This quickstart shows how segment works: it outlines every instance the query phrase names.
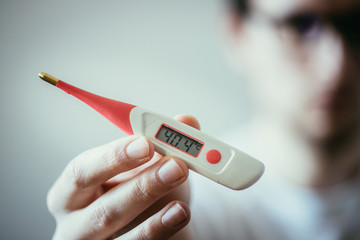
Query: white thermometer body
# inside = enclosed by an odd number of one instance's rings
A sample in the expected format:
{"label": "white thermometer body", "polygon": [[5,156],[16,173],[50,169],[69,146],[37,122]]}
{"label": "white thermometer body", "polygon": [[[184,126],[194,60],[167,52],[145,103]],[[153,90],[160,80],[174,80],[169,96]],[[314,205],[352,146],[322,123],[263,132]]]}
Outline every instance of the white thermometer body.
{"label": "white thermometer body", "polygon": [[130,113],[130,121],[134,134],[143,135],[149,138],[155,146],[155,150],[164,155],[170,155],[177,156],[185,161],[190,169],[212,180],[232,189],[238,190],[246,188],[255,183],[261,176],[264,170],[264,165],[259,161],[231,146],[185,124],[168,117],[162,116],[139,107],[134,107]]}

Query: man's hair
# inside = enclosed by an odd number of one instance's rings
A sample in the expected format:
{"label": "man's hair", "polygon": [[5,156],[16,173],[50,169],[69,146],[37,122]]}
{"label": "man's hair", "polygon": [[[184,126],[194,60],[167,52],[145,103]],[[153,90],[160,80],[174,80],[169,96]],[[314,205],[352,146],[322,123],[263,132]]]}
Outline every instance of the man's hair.
{"label": "man's hair", "polygon": [[249,10],[248,1],[250,0],[227,0],[227,2],[231,10],[238,14],[242,15],[243,16],[247,14]]}

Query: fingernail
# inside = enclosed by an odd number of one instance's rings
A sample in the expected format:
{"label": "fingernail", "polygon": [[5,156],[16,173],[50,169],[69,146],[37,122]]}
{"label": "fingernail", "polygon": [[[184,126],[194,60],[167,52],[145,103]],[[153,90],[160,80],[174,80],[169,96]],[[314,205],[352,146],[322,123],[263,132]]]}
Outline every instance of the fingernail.
{"label": "fingernail", "polygon": [[173,228],[177,226],[186,221],[187,217],[188,217],[186,211],[177,203],[169,209],[162,217],[162,222],[165,226]]}
{"label": "fingernail", "polygon": [[182,169],[177,163],[175,160],[171,159],[162,165],[158,172],[158,175],[161,180],[162,181],[167,184],[170,184],[175,182],[182,178],[184,175],[184,173]]}
{"label": "fingernail", "polygon": [[149,145],[145,137],[140,136],[132,142],[126,147],[126,152],[127,156],[133,159],[141,159],[147,157],[149,154]]}

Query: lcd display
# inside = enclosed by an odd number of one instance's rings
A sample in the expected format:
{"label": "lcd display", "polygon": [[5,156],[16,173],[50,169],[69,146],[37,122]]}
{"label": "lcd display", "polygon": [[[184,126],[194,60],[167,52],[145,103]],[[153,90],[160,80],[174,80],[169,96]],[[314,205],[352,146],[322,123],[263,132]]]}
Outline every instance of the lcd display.
{"label": "lcd display", "polygon": [[163,125],[162,125],[156,136],[156,138],[174,147],[195,157],[197,157],[203,145],[202,143],[187,136],[167,126]]}

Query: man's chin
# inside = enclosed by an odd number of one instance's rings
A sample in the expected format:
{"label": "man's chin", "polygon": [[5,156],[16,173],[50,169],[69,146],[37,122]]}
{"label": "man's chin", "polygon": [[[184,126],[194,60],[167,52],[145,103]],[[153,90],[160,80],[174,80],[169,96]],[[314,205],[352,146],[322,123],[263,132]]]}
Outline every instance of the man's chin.
{"label": "man's chin", "polygon": [[346,144],[357,135],[359,134],[360,127],[360,123],[359,119],[354,116],[346,115],[336,115],[328,116],[330,114],[314,113],[308,115],[304,120],[302,129],[308,140],[313,143],[333,148],[341,147],[340,145]]}

